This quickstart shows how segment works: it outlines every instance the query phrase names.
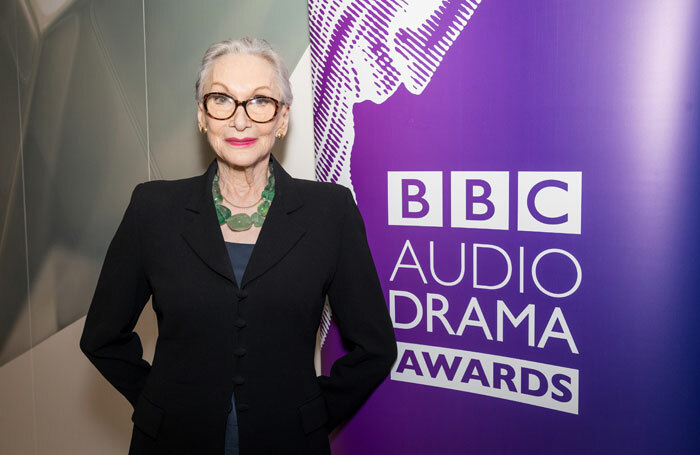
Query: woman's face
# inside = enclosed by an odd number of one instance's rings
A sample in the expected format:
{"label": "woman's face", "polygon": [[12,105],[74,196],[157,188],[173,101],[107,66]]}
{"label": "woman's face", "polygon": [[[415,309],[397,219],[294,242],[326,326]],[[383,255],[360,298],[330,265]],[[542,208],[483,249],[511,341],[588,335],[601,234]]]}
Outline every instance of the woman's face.
{"label": "woman's face", "polygon": [[[210,117],[205,113],[203,104],[198,102],[198,121],[200,127],[207,126],[207,139],[220,159],[232,166],[248,167],[266,158],[275,142],[275,136],[278,132],[286,135],[289,116],[289,107],[281,105],[276,117],[270,123],[257,123],[248,118],[242,106],[238,106],[234,115],[226,120],[218,120]],[[271,97],[279,101],[281,95],[276,82],[276,76],[273,65],[263,58],[257,56],[244,54],[233,54],[219,57],[213,62],[207,78],[203,83],[203,94],[214,92],[224,93],[239,101],[244,101],[256,95]]]}

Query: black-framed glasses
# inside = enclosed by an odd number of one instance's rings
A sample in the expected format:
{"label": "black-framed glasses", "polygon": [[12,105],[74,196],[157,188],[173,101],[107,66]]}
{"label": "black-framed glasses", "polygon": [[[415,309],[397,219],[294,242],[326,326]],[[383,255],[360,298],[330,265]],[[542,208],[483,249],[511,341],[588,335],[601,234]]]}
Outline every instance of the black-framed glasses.
{"label": "black-framed glasses", "polygon": [[211,92],[204,95],[202,103],[206,114],[210,117],[219,120],[226,120],[234,116],[238,106],[243,106],[245,113],[251,121],[258,123],[268,123],[274,119],[279,109],[281,103],[277,100],[271,97],[256,95],[244,101],[238,101],[226,93],[216,92]]}

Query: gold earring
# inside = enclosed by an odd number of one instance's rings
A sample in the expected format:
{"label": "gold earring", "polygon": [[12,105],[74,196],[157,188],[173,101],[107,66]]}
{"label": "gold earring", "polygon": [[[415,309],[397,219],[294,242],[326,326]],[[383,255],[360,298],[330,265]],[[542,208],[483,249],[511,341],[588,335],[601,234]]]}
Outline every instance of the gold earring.
{"label": "gold earring", "polygon": [[279,139],[283,138],[285,135],[280,131],[278,131],[276,135],[276,138]]}
{"label": "gold earring", "polygon": [[201,133],[203,133],[203,134],[207,132],[207,127],[204,125],[203,124],[200,128]]}

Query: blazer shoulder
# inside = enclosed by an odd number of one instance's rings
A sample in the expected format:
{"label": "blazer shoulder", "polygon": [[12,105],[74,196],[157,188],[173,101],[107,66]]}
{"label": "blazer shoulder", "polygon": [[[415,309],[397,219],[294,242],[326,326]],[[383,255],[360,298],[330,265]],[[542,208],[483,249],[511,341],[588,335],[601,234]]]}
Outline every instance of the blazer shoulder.
{"label": "blazer shoulder", "polygon": [[134,190],[134,197],[146,204],[164,204],[168,201],[173,201],[178,200],[182,197],[187,195],[192,186],[195,182],[196,176],[181,179],[169,180],[160,179],[147,181],[137,184]]}
{"label": "blazer shoulder", "polygon": [[306,200],[317,201],[323,203],[327,203],[331,202],[336,203],[341,203],[351,194],[350,190],[346,187],[340,184],[331,182],[326,182],[294,178],[297,188]]}

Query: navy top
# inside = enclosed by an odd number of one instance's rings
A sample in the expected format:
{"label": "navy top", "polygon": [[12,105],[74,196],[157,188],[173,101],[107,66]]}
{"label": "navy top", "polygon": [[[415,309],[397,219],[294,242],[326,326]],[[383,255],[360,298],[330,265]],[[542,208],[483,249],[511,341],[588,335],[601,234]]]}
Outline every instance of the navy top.
{"label": "navy top", "polygon": [[255,244],[250,244],[229,242],[225,242],[231,262],[236,280],[239,287],[242,279],[243,274],[248,262]]}
{"label": "navy top", "polygon": [[[230,242],[225,242],[236,280],[239,286],[242,280],[243,275],[255,244],[249,244]],[[231,397],[232,405],[232,409],[228,416],[226,429],[225,442],[225,455],[237,455],[239,452],[237,415],[235,405],[235,398],[233,392]]]}

